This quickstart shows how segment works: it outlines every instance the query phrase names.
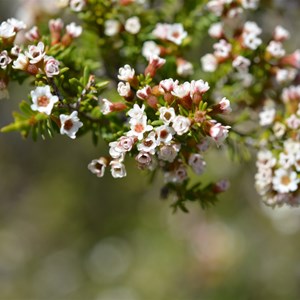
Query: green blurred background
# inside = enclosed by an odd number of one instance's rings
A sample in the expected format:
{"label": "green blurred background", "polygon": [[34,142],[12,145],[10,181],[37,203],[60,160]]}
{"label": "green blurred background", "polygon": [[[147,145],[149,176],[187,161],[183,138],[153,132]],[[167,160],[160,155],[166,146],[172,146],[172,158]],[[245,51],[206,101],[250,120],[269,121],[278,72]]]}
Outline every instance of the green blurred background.
{"label": "green blurred background", "polygon": [[[242,163],[232,162],[224,152],[211,153],[207,156],[208,170],[205,179],[228,176],[232,182],[230,190],[223,196],[217,206],[203,212],[196,204],[189,205],[190,213],[171,213],[170,201],[161,201],[159,197],[160,177],[149,187],[147,177],[135,169],[133,161],[128,166],[128,176],[121,180],[112,180],[109,173],[101,180],[87,170],[87,164],[107,150],[105,145],[93,147],[90,135],[73,141],[64,136],[58,136],[53,140],[34,142],[22,139],[18,134],[0,134],[0,299],[57,300],[63,299],[114,300],[140,300],[257,299],[300,299],[300,210],[284,208],[273,210],[262,206],[253,186],[255,169],[254,162]],[[293,37],[287,47],[290,51],[300,45],[298,31],[300,23],[300,2],[290,1],[264,1],[267,11],[253,15],[261,25],[269,30],[277,23],[289,29]],[[0,127],[12,121],[11,111],[16,110],[19,100],[26,98],[24,89],[11,84],[10,100],[2,100],[0,104]],[[0,10],[1,22],[21,7],[17,0],[0,0]],[[45,8],[52,1],[23,1],[35,8],[44,2]]]}

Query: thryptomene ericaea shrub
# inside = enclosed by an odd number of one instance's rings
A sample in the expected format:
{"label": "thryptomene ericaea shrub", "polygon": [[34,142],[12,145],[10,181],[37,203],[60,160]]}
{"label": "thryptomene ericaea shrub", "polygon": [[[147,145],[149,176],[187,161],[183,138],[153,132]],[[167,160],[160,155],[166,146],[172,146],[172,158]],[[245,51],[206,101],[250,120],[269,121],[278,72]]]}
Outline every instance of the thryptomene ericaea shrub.
{"label": "thryptomene ericaea shrub", "polygon": [[[0,98],[8,98],[9,82],[29,83],[32,88],[27,100],[20,103],[20,112],[14,112],[14,122],[2,128],[2,132],[18,131],[24,136],[51,138],[59,133],[73,139],[89,133],[96,144],[99,139],[104,139],[109,145],[109,153],[99,153],[99,157],[91,160],[88,169],[98,177],[105,177],[108,168],[113,178],[126,177],[126,157],[134,157],[137,167],[155,176],[158,171],[163,172],[164,182],[161,191],[161,197],[173,197],[172,207],[186,211],[185,201],[197,201],[204,207],[214,203],[219,193],[226,191],[229,181],[219,178],[209,184],[201,184],[201,177],[206,167],[205,154],[212,148],[227,145],[226,149],[242,157],[249,156],[248,147],[257,150],[257,173],[255,177],[256,189],[266,204],[271,206],[300,205],[300,87],[299,83],[300,51],[288,52],[283,43],[290,38],[290,33],[280,25],[275,27],[272,34],[262,34],[262,28],[255,22],[247,19],[259,8],[259,0],[161,1],[129,0],[59,0],[47,5],[56,5],[55,16],[46,13],[35,16],[36,24],[27,24],[13,17],[0,24]],[[199,176],[197,183],[191,182],[192,172]]]}

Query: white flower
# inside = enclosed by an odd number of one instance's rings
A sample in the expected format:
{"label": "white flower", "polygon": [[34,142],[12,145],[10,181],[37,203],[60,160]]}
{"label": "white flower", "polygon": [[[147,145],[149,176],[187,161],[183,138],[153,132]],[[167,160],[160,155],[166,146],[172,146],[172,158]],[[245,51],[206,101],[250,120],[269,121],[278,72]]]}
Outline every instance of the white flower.
{"label": "white flower", "polygon": [[174,108],[170,107],[171,108],[165,107],[160,107],[159,110],[160,115],[160,119],[164,122],[165,125],[169,125],[174,120],[176,116]]}
{"label": "white flower", "polygon": [[216,23],[215,23],[211,25],[208,31],[209,35],[213,38],[217,38],[218,39],[222,37],[223,33],[223,24],[220,22]]}
{"label": "white flower", "polygon": [[248,59],[242,56],[238,56],[233,60],[232,65],[232,66],[238,70],[239,72],[243,73],[248,72],[248,69],[251,63],[252,62]]}
{"label": "white flower", "polygon": [[132,148],[135,141],[134,138],[126,136],[121,136],[118,140],[116,144],[115,145],[115,150],[119,152],[129,152]]}
{"label": "white flower", "polygon": [[142,48],[142,54],[147,60],[153,55],[159,56],[161,52],[160,47],[153,41],[145,41]]}
{"label": "white flower", "polygon": [[272,124],[275,118],[276,113],[276,109],[272,107],[266,107],[259,113],[259,117],[260,119],[259,124],[262,126],[267,126]]}
{"label": "white flower", "polygon": [[75,139],[76,138],[76,134],[79,129],[79,128],[83,126],[83,123],[79,120],[77,111],[74,111],[69,115],[62,114],[59,116],[60,118],[61,125],[60,130],[60,134],[64,134],[68,135],[71,139]]}
{"label": "white flower", "polygon": [[290,69],[277,69],[276,72],[276,78],[277,82],[281,83],[285,83],[289,81],[293,81],[296,77],[297,75],[297,71],[298,70],[289,68]]}
{"label": "white flower", "polygon": [[154,161],[152,155],[148,152],[147,152],[142,151],[138,153],[138,154],[135,158],[138,164],[138,167],[141,169],[152,169],[154,166]]}
{"label": "white flower", "polygon": [[189,130],[191,123],[190,119],[186,117],[179,115],[174,118],[172,126],[175,131],[178,135],[182,135],[189,131]]}
{"label": "white flower", "polygon": [[146,86],[136,92],[136,96],[141,99],[144,100],[148,99],[151,94],[151,90],[152,91],[150,86],[148,85],[146,85]]}
{"label": "white flower", "polygon": [[275,41],[279,41],[279,42],[287,40],[290,36],[290,35],[289,31],[282,27],[282,26],[279,25],[275,27],[273,35]]}
{"label": "white flower", "polygon": [[260,0],[241,0],[241,5],[242,5],[244,9],[256,9],[258,7],[259,1]]}
{"label": "white flower", "polygon": [[174,161],[180,149],[180,144],[172,144],[168,145],[162,145],[159,149],[157,155],[158,153],[158,158],[162,160],[170,162],[170,163]]}
{"label": "white flower", "polygon": [[175,133],[174,129],[173,128],[166,125],[162,125],[160,126],[155,128],[156,137],[158,144],[164,143],[165,144],[169,144],[172,140],[173,136]]}
{"label": "white flower", "polygon": [[181,62],[177,64],[177,68],[176,70],[177,74],[183,77],[185,77],[193,74],[194,73],[194,69],[192,63],[188,61],[184,60],[185,61],[179,61]]}
{"label": "white flower", "polygon": [[143,103],[142,108],[141,106],[140,108],[138,104],[134,104],[133,108],[128,111],[128,115],[133,119],[141,119],[145,116],[144,109],[145,111],[145,106]]}
{"label": "white flower", "polygon": [[75,25],[77,24],[73,22],[71,23],[70,24],[66,26],[66,30],[67,34],[73,38],[75,38],[79,37],[82,33],[82,27],[78,25]]}
{"label": "white flower", "polygon": [[201,80],[192,80],[190,86],[190,96],[193,97],[195,93],[196,94],[200,94],[201,95],[208,91],[210,87],[208,83],[200,79]]}
{"label": "white flower", "polygon": [[15,44],[12,48],[10,53],[12,53],[10,54],[17,57],[21,51],[21,50],[20,46],[16,45]]}
{"label": "white flower", "polygon": [[99,99],[99,103],[100,109],[103,114],[103,115],[107,115],[108,114],[113,111],[112,110],[111,108],[112,106],[112,102],[104,98],[103,99]]}
{"label": "white flower", "polygon": [[12,37],[16,35],[15,29],[13,25],[7,22],[2,22],[0,25],[0,38],[2,38],[7,39]]}
{"label": "white flower", "polygon": [[176,44],[177,45],[181,45],[182,43],[182,42],[187,35],[187,33],[184,29],[182,24],[180,23],[176,23],[171,25],[167,33],[166,39]]}
{"label": "white flower", "polygon": [[30,30],[25,33],[25,38],[29,41],[33,42],[39,39],[40,38],[40,34],[39,30],[37,26],[33,26]]}
{"label": "white flower", "polygon": [[35,64],[39,62],[44,58],[45,54],[44,49],[45,47],[43,42],[39,42],[37,46],[33,45],[32,45],[28,47],[28,51],[25,51],[25,55],[28,57],[29,61],[31,64]]}
{"label": "white flower", "polygon": [[124,66],[124,67],[119,68],[119,72],[118,77],[119,80],[128,81],[129,81],[133,78],[135,74],[135,70],[134,69],[130,67],[131,66],[127,64],[125,65]]}
{"label": "white flower", "polygon": [[152,33],[156,38],[164,40],[167,39],[168,32],[170,31],[171,24],[161,23],[157,23],[155,28]]}
{"label": "white flower", "polygon": [[276,138],[280,139],[285,133],[286,131],[286,126],[282,123],[279,122],[275,122],[275,123],[272,129]]}
{"label": "white flower", "polygon": [[224,58],[228,58],[232,49],[232,45],[225,40],[223,39],[222,38],[219,42],[214,44],[213,47],[215,51],[214,50],[214,55],[217,57]]}
{"label": "white flower", "polygon": [[223,12],[225,2],[221,0],[212,0],[208,2],[207,5],[208,10],[215,14],[217,16],[221,16]]}
{"label": "white flower", "polygon": [[289,153],[287,153],[281,152],[279,155],[279,159],[278,161],[281,167],[285,169],[287,169],[291,167],[295,162],[295,156],[293,154]]}
{"label": "white flower", "polygon": [[277,169],[275,172],[275,176],[274,176],[272,181],[273,187],[274,190],[280,193],[284,193],[293,192],[297,190],[298,189],[298,185],[299,179],[297,178],[297,174],[296,172],[283,169]]}
{"label": "white flower", "polygon": [[126,171],[125,166],[124,164],[117,160],[112,160],[110,163],[111,169],[111,173],[114,178],[122,178],[126,176],[127,175]]}
{"label": "white flower", "polygon": [[26,29],[26,24],[22,21],[18,20],[14,18],[11,18],[7,20],[7,24],[8,23],[13,26],[15,31],[17,31],[17,32],[21,30]]}
{"label": "white flower", "polygon": [[60,33],[64,26],[64,23],[62,19],[58,18],[56,19],[50,19],[48,23],[49,30],[52,32],[58,32]]}
{"label": "white flower", "polygon": [[209,134],[217,144],[218,145],[219,145],[225,140],[228,135],[229,130],[230,126],[225,126],[220,123],[217,123],[217,122],[213,120],[214,121],[210,121],[214,124],[210,127]]}
{"label": "white flower", "polygon": [[292,114],[287,120],[286,118],[286,123],[288,127],[295,130],[299,128],[300,126],[300,119],[294,114]]}
{"label": "white flower", "polygon": [[184,83],[180,85],[176,85],[171,93],[175,96],[182,99],[190,95],[191,86],[190,82],[184,82]]}
{"label": "white flower", "polygon": [[259,38],[258,38],[256,34],[252,33],[244,33],[243,36],[243,43],[245,47],[250,49],[255,50],[262,44],[262,40]]}
{"label": "white flower", "polygon": [[121,26],[120,22],[117,20],[109,19],[111,20],[106,20],[104,24],[105,29],[104,30],[105,35],[110,36],[114,36],[119,33]]}
{"label": "white flower", "polygon": [[47,86],[38,87],[33,91],[31,91],[31,96],[33,104],[31,105],[31,109],[35,111],[37,111],[45,113],[48,115],[50,115],[53,108],[54,104],[58,102],[59,100],[57,96],[51,94],[50,88],[51,87],[47,85]]}
{"label": "white flower", "polygon": [[218,66],[218,61],[216,57],[212,54],[209,54],[209,53],[205,55],[201,58],[202,69],[206,72],[212,72],[216,71],[216,70]]}
{"label": "white flower", "polygon": [[117,90],[119,94],[119,95],[123,97],[127,97],[131,94],[131,90],[130,85],[128,82],[124,83],[125,82],[120,82],[119,81]]}
{"label": "white flower", "polygon": [[201,154],[196,153],[192,153],[189,157],[188,163],[192,168],[194,172],[198,175],[202,174],[204,171],[206,164],[206,163],[203,158]]}
{"label": "white flower", "polygon": [[19,53],[18,57],[13,63],[13,68],[15,69],[26,70],[29,63],[28,59],[23,53]]}
{"label": "white flower", "polygon": [[107,166],[107,161],[104,157],[100,157],[102,158],[92,160],[90,164],[88,164],[88,169],[94,174],[98,177],[103,177],[104,175],[105,169]]}
{"label": "white flower", "polygon": [[7,65],[11,63],[12,59],[8,56],[8,52],[5,50],[3,50],[0,54],[0,66],[2,69],[6,69],[6,67],[9,66]]}
{"label": "white flower", "polygon": [[175,82],[172,78],[168,78],[170,79],[167,79],[160,81],[159,85],[159,89],[162,93],[167,92],[172,92],[174,89],[178,84],[178,80],[175,80]]}
{"label": "white flower", "polygon": [[149,133],[147,137],[142,140],[142,142],[137,145],[137,147],[138,151],[147,152],[153,155],[155,154],[155,149],[158,145],[158,143],[156,140],[156,133],[152,131],[152,132]]}
{"label": "white flower", "polygon": [[249,34],[260,35],[262,33],[262,29],[254,22],[250,21],[246,21],[248,22],[245,22],[244,26],[243,31],[249,33]]}
{"label": "white flower", "polygon": [[52,77],[59,74],[59,66],[60,62],[52,57],[48,56],[45,56],[44,60],[45,66],[44,65],[44,70],[46,74],[46,76],[51,78]]}
{"label": "white flower", "polygon": [[276,58],[280,58],[284,56],[286,52],[285,51],[282,46],[282,43],[280,42],[275,41],[271,41],[268,45],[266,49],[267,52],[272,56]]}
{"label": "white flower", "polygon": [[130,33],[132,34],[136,34],[140,31],[141,27],[140,21],[137,15],[126,20],[125,25],[125,30]]}
{"label": "white flower", "polygon": [[130,120],[130,129],[131,129],[128,133],[127,131],[127,136],[131,136],[136,137],[139,139],[137,140],[142,140],[145,132],[151,131],[154,128],[150,125],[147,125],[147,117],[144,115],[141,119],[137,119],[133,118]]}
{"label": "white flower", "polygon": [[110,150],[109,148],[109,153],[112,158],[123,162],[125,155],[126,150],[125,152],[121,147],[120,149],[118,141],[113,141],[115,142],[110,142],[109,144]]}
{"label": "white flower", "polygon": [[276,159],[272,153],[271,151],[264,149],[265,150],[260,150],[257,155],[257,160],[256,164],[258,168],[270,168],[274,167],[276,163]]}
{"label": "white flower", "polygon": [[78,12],[82,11],[86,4],[85,0],[70,0],[70,3],[69,3],[71,10],[74,10],[72,11]]}
{"label": "white flower", "polygon": [[291,139],[287,139],[289,140],[284,141],[284,150],[288,153],[295,155],[300,152],[300,143],[299,141],[295,141]]}
{"label": "white flower", "polygon": [[221,111],[221,112],[227,114],[225,113],[230,113],[232,110],[230,106],[230,101],[225,97],[223,97],[218,104]]}

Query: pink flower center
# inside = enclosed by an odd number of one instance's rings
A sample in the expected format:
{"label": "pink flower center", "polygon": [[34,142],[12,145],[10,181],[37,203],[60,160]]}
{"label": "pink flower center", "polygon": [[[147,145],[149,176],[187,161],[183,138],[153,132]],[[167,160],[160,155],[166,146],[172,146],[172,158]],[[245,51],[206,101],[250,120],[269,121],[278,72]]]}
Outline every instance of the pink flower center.
{"label": "pink flower center", "polygon": [[142,133],[144,131],[144,127],[143,124],[139,124],[141,123],[137,124],[136,124],[134,128],[137,133]]}
{"label": "pink flower center", "polygon": [[49,102],[50,102],[48,97],[44,95],[39,97],[38,96],[37,102],[39,106],[44,107],[48,106]]}

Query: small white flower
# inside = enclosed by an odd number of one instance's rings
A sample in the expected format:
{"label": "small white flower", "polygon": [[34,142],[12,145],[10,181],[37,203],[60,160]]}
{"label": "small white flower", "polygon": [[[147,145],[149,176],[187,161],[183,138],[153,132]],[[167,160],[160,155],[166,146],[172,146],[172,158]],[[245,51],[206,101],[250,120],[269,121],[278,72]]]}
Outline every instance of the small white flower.
{"label": "small white flower", "polygon": [[60,118],[61,125],[60,130],[60,134],[64,134],[68,135],[71,139],[75,139],[76,138],[76,134],[79,129],[79,128],[83,126],[83,123],[79,120],[77,111],[74,111],[69,115],[62,114],[59,116]]}
{"label": "small white flower", "polygon": [[279,159],[278,161],[281,167],[285,169],[289,169],[295,162],[295,156],[293,154],[289,153],[287,153],[281,152],[279,155]]}
{"label": "small white flower", "polygon": [[190,95],[192,98],[195,94],[199,94],[201,95],[208,91],[210,87],[208,83],[200,79],[201,80],[192,80],[190,86]]}
{"label": "small white flower", "polygon": [[11,52],[10,52],[12,56],[16,56],[16,57],[20,54],[21,50],[20,46],[16,45],[14,45],[11,50]]}
{"label": "small white flower", "polygon": [[277,41],[281,42],[287,40],[290,36],[290,35],[289,31],[282,27],[282,26],[279,25],[275,27],[273,35],[275,41]]}
{"label": "small white flower", "polygon": [[54,105],[56,103],[59,101],[58,97],[52,94],[50,90],[50,86],[46,85],[48,86],[37,87],[34,91],[31,91],[31,96],[33,104],[32,103],[31,108],[33,111],[37,111],[45,113],[48,115],[50,115]]}
{"label": "small white flower", "polygon": [[182,24],[180,23],[176,23],[171,25],[167,33],[166,39],[176,44],[177,45],[181,45],[182,43],[182,42],[187,35],[187,33],[184,29]]}
{"label": "small white flower", "polygon": [[67,34],[73,38],[75,38],[79,37],[82,33],[82,27],[78,25],[77,26],[75,22],[74,22],[70,23],[70,24],[66,26],[66,30]]}
{"label": "small white flower", "polygon": [[9,63],[10,64],[12,60],[8,55],[8,52],[5,50],[3,50],[0,54],[0,66],[2,69],[6,69]]}
{"label": "small white flower", "polygon": [[208,2],[207,5],[208,10],[213,13],[217,16],[218,16],[218,17],[222,15],[224,7],[225,2],[224,1],[216,0],[212,0]]}
{"label": "small white flower", "polygon": [[104,30],[105,35],[110,36],[114,36],[118,34],[120,30],[121,26],[120,22],[117,20],[109,19],[111,20],[106,20],[104,24],[105,29]]}
{"label": "small white flower", "polygon": [[154,128],[150,125],[147,125],[147,117],[144,115],[141,119],[137,119],[133,118],[130,120],[130,129],[131,129],[128,133],[127,131],[127,136],[130,136],[137,137],[138,140],[142,140],[144,136],[144,133],[152,130]]}
{"label": "small white flower", "polygon": [[166,125],[161,125],[163,126],[156,127],[155,130],[157,142],[159,144],[163,143],[165,144],[169,144],[172,140],[173,136],[175,133],[174,129],[173,128]]}
{"label": "small white flower", "polygon": [[111,108],[112,106],[112,102],[104,98],[103,99],[99,99],[99,103],[101,112],[102,112],[104,116],[105,115],[110,114],[108,113],[112,112]]}
{"label": "small white flower", "polygon": [[171,24],[161,23],[157,23],[155,28],[152,33],[156,38],[164,40],[167,39],[168,32],[170,31]]}
{"label": "small white flower", "polygon": [[292,81],[296,78],[297,74],[297,70],[295,69],[277,69],[276,72],[276,81],[281,84],[284,83]]}
{"label": "small white flower", "polygon": [[214,120],[210,122],[212,122],[214,123],[211,127],[209,131],[209,134],[217,144],[218,145],[219,145],[227,138],[230,126],[225,126],[220,123],[215,122]]}
{"label": "small white flower", "polygon": [[223,33],[223,24],[220,22],[216,23],[215,23],[211,25],[208,31],[209,35],[213,38],[217,38],[218,39],[222,37]]}
{"label": "small white flower", "polygon": [[266,107],[259,113],[259,117],[260,119],[259,124],[262,126],[267,126],[272,124],[275,118],[276,113],[276,109],[272,107]]}
{"label": "small white flower", "polygon": [[182,135],[188,132],[191,124],[191,122],[189,118],[179,115],[174,118],[172,126],[175,131],[178,135]]}
{"label": "small white flower", "polygon": [[94,174],[98,177],[103,177],[104,175],[105,169],[107,166],[107,161],[104,157],[100,157],[102,158],[92,160],[90,164],[88,164],[88,169]]}
{"label": "small white flower", "polygon": [[147,137],[142,140],[137,146],[138,151],[147,152],[153,155],[155,154],[155,150],[158,145],[158,143],[156,139],[156,133],[152,131],[152,132],[149,133]]}
{"label": "small white flower", "polygon": [[262,44],[262,40],[259,38],[258,38],[256,34],[252,33],[244,33],[243,36],[243,43],[245,47],[250,49],[255,50]]}
{"label": "small white flower", "polygon": [[59,74],[60,70],[59,71],[59,66],[60,62],[52,57],[48,56],[45,56],[44,59],[45,67],[44,65],[44,70],[46,74],[46,76],[51,78],[52,77]]}
{"label": "small white flower", "polygon": [[283,144],[285,152],[290,154],[293,155],[297,155],[300,151],[300,143],[299,141],[295,141],[291,139],[289,139],[284,141],[284,146]]}
{"label": "small white flower", "polygon": [[144,113],[145,107],[144,103],[140,108],[138,104],[134,104],[133,108],[128,111],[128,115],[133,119],[142,119],[145,115],[145,111]]}
{"label": "small white flower", "polygon": [[132,148],[135,141],[134,138],[126,136],[123,136],[119,138],[115,146],[115,150],[119,152],[129,152]]}
{"label": "small white flower", "polygon": [[169,125],[174,120],[176,116],[174,108],[170,107],[171,108],[165,107],[160,107],[159,110],[160,115],[160,119],[164,122],[165,125]]}
{"label": "small white flower", "polygon": [[176,85],[171,93],[175,96],[182,99],[190,95],[191,86],[190,82],[184,82],[184,83],[180,85]]}
{"label": "small white flower", "polygon": [[45,54],[44,49],[45,47],[43,42],[39,42],[37,46],[33,45],[32,45],[28,47],[28,51],[25,51],[25,55],[28,57],[29,61],[31,64],[35,64],[39,62],[44,58]]}
{"label": "small white flower", "polygon": [[244,9],[256,9],[258,7],[259,1],[260,0],[241,0],[241,4]]}
{"label": "small white flower", "polygon": [[244,26],[243,31],[249,33],[249,34],[260,35],[262,33],[262,29],[254,22],[252,21],[248,21],[246,22],[245,22]]}
{"label": "small white flower", "polygon": [[121,147],[120,149],[118,141],[113,141],[115,142],[110,142],[109,144],[110,150],[109,148],[109,153],[112,158],[123,162],[125,155],[126,150],[125,152]]}
{"label": "small white flower", "polygon": [[126,20],[125,25],[125,30],[130,33],[132,34],[136,34],[140,31],[141,27],[140,21],[137,15]]}
{"label": "small white flower", "polygon": [[119,68],[119,72],[118,77],[119,80],[128,81],[132,80],[135,74],[135,70],[134,69],[130,67],[131,66],[127,64],[125,65],[124,66],[124,67]]}
{"label": "small white flower", "polygon": [[266,49],[267,52],[272,56],[276,58],[280,58],[284,56],[286,52],[283,48],[282,43],[280,42],[275,41],[271,41],[268,45]]}
{"label": "small white flower", "polygon": [[128,82],[124,83],[125,82],[120,82],[119,81],[117,90],[118,92],[121,97],[127,97],[131,94],[131,90],[130,85]]}
{"label": "small white flower", "polygon": [[287,120],[286,118],[286,123],[289,128],[292,129],[296,130],[297,129],[300,127],[300,119],[294,114],[292,114]]}
{"label": "small white flower", "polygon": [[248,69],[251,63],[252,62],[248,59],[242,56],[238,56],[233,60],[232,65],[232,66],[238,70],[239,72],[243,73],[248,72]]}
{"label": "small white flower", "polygon": [[188,163],[196,174],[199,175],[203,173],[206,165],[206,163],[203,158],[201,154],[196,153],[192,153],[189,157]]}
{"label": "small white flower", "polygon": [[167,92],[172,92],[174,89],[178,84],[178,80],[175,80],[175,82],[172,78],[168,78],[170,79],[167,79],[160,81],[159,85],[159,89],[162,93]]}
{"label": "small white flower", "polygon": [[162,145],[159,149],[157,155],[158,153],[158,158],[164,161],[166,161],[170,162],[170,163],[174,161],[180,149],[180,144],[171,144],[169,145]]}
{"label": "small white flower", "polygon": [[40,38],[40,34],[39,30],[37,26],[33,26],[30,30],[25,33],[25,37],[28,41],[32,42],[36,41]]}
{"label": "small white flower", "polygon": [[267,169],[265,168],[269,169],[275,166],[276,162],[276,159],[271,151],[264,149],[265,150],[260,150],[257,155],[257,161],[256,163],[257,167],[261,169],[262,168]]}
{"label": "small white flower", "polygon": [[7,39],[12,37],[16,35],[15,29],[13,25],[7,22],[2,22],[0,25],[0,38],[2,38]]}
{"label": "small white flower", "polygon": [[63,30],[64,24],[64,23],[62,19],[58,18],[59,19],[50,19],[48,23],[49,30],[52,32],[61,32],[62,28]]}
{"label": "small white flower", "polygon": [[8,23],[13,26],[15,31],[17,32],[21,30],[26,29],[27,26],[26,25],[23,21],[18,20],[14,18],[11,18],[7,20]]}
{"label": "small white flower", "polygon": [[225,97],[223,97],[220,101],[218,105],[219,105],[220,109],[224,114],[229,113],[232,111],[230,104],[230,101]]}
{"label": "small white flower", "polygon": [[138,167],[141,169],[152,169],[154,161],[152,155],[148,152],[146,152],[142,151],[138,153],[138,154],[135,158],[138,164]]}
{"label": "small white flower", "polygon": [[111,173],[114,178],[122,178],[126,176],[127,175],[126,171],[125,166],[124,164],[117,160],[114,160],[110,162],[111,169]]}
{"label": "small white flower", "polygon": [[150,56],[154,55],[159,56],[161,53],[160,47],[153,41],[145,41],[142,48],[142,54],[148,61],[150,57]]}
{"label": "small white flower", "polygon": [[209,54],[209,53],[205,55],[201,58],[202,69],[206,72],[212,72],[216,71],[216,70],[218,66],[218,61],[216,57],[212,54]]}
{"label": "small white flower", "polygon": [[146,85],[146,86],[136,92],[136,96],[141,99],[143,100],[147,100],[151,94],[151,90],[152,91],[150,86],[148,85]]}
{"label": "small white flower", "polygon": [[280,139],[284,135],[286,131],[286,127],[283,123],[277,122],[276,121],[272,129],[276,138]]}
{"label": "small white flower", "polygon": [[297,190],[298,188],[299,179],[297,178],[297,174],[296,172],[283,169],[277,169],[275,172],[275,176],[274,176],[272,181],[273,187],[274,190],[280,193],[284,193],[293,192]]}
{"label": "small white flower", "polygon": [[177,64],[177,68],[176,70],[177,74],[183,77],[185,77],[193,74],[194,72],[193,64],[191,62],[184,60]]}
{"label": "small white flower", "polygon": [[219,42],[214,44],[213,47],[215,51],[214,50],[214,55],[217,57],[224,58],[228,58],[232,49],[232,45],[225,40],[223,39],[222,38]]}
{"label": "small white flower", "polygon": [[13,68],[15,69],[26,70],[29,63],[28,57],[23,54],[24,53],[19,53],[19,54],[17,58],[13,63]]}
{"label": "small white flower", "polygon": [[82,11],[86,4],[85,0],[70,0],[70,3],[69,3],[71,10],[74,10],[72,11],[78,12]]}

